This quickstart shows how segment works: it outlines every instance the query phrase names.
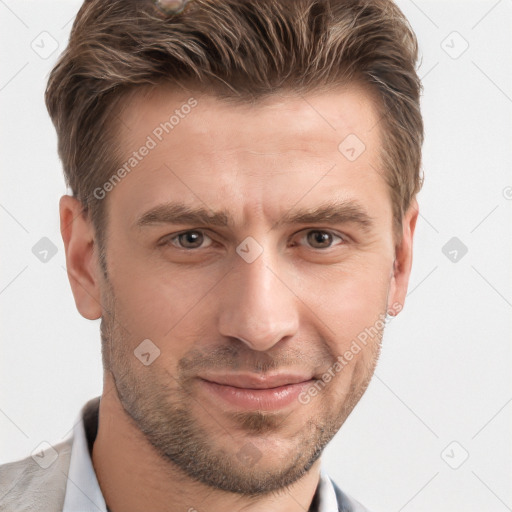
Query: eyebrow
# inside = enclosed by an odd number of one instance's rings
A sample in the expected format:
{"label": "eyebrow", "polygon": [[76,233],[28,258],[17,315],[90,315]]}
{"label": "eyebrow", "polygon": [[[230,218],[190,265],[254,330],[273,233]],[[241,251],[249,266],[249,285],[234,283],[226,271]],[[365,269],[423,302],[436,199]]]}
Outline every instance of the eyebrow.
{"label": "eyebrow", "polygon": [[227,212],[223,211],[216,212],[212,212],[205,208],[201,207],[197,208],[191,207],[181,203],[165,203],[152,208],[144,213],[136,222],[135,226],[142,227],[157,224],[204,224],[222,227],[229,227],[230,221]]}
{"label": "eyebrow", "polygon": [[[301,224],[317,224],[322,223],[331,224],[339,224],[352,223],[358,225],[365,231],[369,231],[374,225],[373,219],[367,212],[364,207],[354,200],[344,200],[333,202],[328,202],[312,208],[299,210],[293,209],[286,213],[272,225],[272,230],[286,225]],[[155,206],[141,215],[135,223],[137,227],[141,228],[146,226],[162,224],[184,224],[205,225],[221,227],[232,227],[234,223],[227,210],[214,211],[201,207],[193,207],[177,202],[170,202]]]}

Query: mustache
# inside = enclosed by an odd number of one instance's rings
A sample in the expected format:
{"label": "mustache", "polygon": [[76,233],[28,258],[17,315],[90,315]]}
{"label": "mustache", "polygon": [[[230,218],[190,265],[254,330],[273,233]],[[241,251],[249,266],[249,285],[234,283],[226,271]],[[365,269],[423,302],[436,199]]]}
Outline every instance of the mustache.
{"label": "mustache", "polygon": [[310,369],[315,370],[331,366],[336,358],[335,354],[329,353],[325,347],[322,349],[311,345],[307,351],[290,347],[274,353],[254,351],[241,346],[227,345],[192,349],[178,362],[178,369],[182,377],[194,376],[198,371],[207,370],[229,371],[233,370],[244,371],[252,373],[265,373],[275,370],[287,368],[294,369]]}

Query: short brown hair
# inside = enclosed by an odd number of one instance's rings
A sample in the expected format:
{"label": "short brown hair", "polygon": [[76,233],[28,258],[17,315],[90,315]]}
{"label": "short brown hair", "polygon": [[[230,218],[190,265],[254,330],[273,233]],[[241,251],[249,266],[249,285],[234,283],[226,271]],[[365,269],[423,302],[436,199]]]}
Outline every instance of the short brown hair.
{"label": "short brown hair", "polygon": [[115,126],[122,99],[143,86],[156,86],[167,83],[204,90],[222,99],[254,101],[280,91],[305,92],[358,82],[375,96],[382,137],[381,166],[391,193],[395,229],[400,238],[402,217],[422,184],[420,173],[423,138],[423,123],[419,105],[422,86],[415,69],[418,51],[417,40],[406,18],[392,0],[191,0],[180,13],[165,15],[152,0],[85,0],[75,20],[68,45],[50,75],[46,92],[46,104],[58,135],[58,148],[68,186],[90,214],[101,249],[106,222],[104,201],[97,200],[92,192],[119,166],[121,156],[116,153]]}

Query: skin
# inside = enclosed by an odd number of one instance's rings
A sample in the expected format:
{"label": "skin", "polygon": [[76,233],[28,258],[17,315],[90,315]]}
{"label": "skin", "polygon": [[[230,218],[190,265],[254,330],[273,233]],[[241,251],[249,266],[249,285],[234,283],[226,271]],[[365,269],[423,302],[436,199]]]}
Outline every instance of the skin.
{"label": "skin", "polygon": [[[415,199],[402,219],[402,240],[394,240],[390,194],[379,167],[381,140],[378,118],[371,98],[363,89],[354,86],[300,96],[292,94],[275,96],[253,105],[228,104],[201,92],[194,94],[198,104],[107,196],[106,278],[100,267],[94,229],[77,199],[64,195],[60,201],[61,229],[66,251],[67,269],[78,311],[87,319],[102,318],[104,381],[97,438],[93,450],[93,463],[105,500],[113,512],[181,510],[307,511],[318,483],[321,451],[339,429],[365,391],[378,360],[383,327],[307,404],[296,402],[279,410],[237,410],[205,391],[197,377],[206,371],[264,374],[272,371],[309,372],[319,379],[365,328],[376,325],[379,315],[396,314],[404,303],[412,262],[412,244],[418,209]],[[150,94],[137,94],[122,111],[119,141],[127,157],[144,143],[148,134],[193,95],[159,87]],[[177,224],[165,222],[138,227],[137,219],[152,207],[175,200],[214,211],[226,209],[233,222],[227,227],[193,223]],[[321,203],[355,201],[373,223],[367,228],[352,220],[277,225],[290,211],[317,208]],[[337,148],[348,134],[357,134],[367,149],[352,163]],[[250,264],[240,257],[235,248],[250,235],[264,251]],[[147,338],[159,348],[160,356],[146,367],[133,352]],[[175,236],[188,230],[196,233],[185,237]]]}

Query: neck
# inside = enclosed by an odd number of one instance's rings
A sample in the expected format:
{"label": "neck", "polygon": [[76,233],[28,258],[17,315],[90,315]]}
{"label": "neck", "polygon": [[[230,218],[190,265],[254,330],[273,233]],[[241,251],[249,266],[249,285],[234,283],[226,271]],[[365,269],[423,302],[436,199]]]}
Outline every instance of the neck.
{"label": "neck", "polygon": [[276,510],[283,512],[303,512],[309,509],[319,482],[320,472],[320,459],[317,459],[308,472],[296,482],[281,491],[254,498],[213,488],[192,479],[171,462],[164,460],[147,440],[143,434],[126,414],[120,403],[114,385],[106,383],[100,403],[98,430],[92,453],[92,461],[101,490],[109,509],[113,512],[133,512],[142,510],[195,512],[203,510],[210,512],[240,511],[253,512]]}

